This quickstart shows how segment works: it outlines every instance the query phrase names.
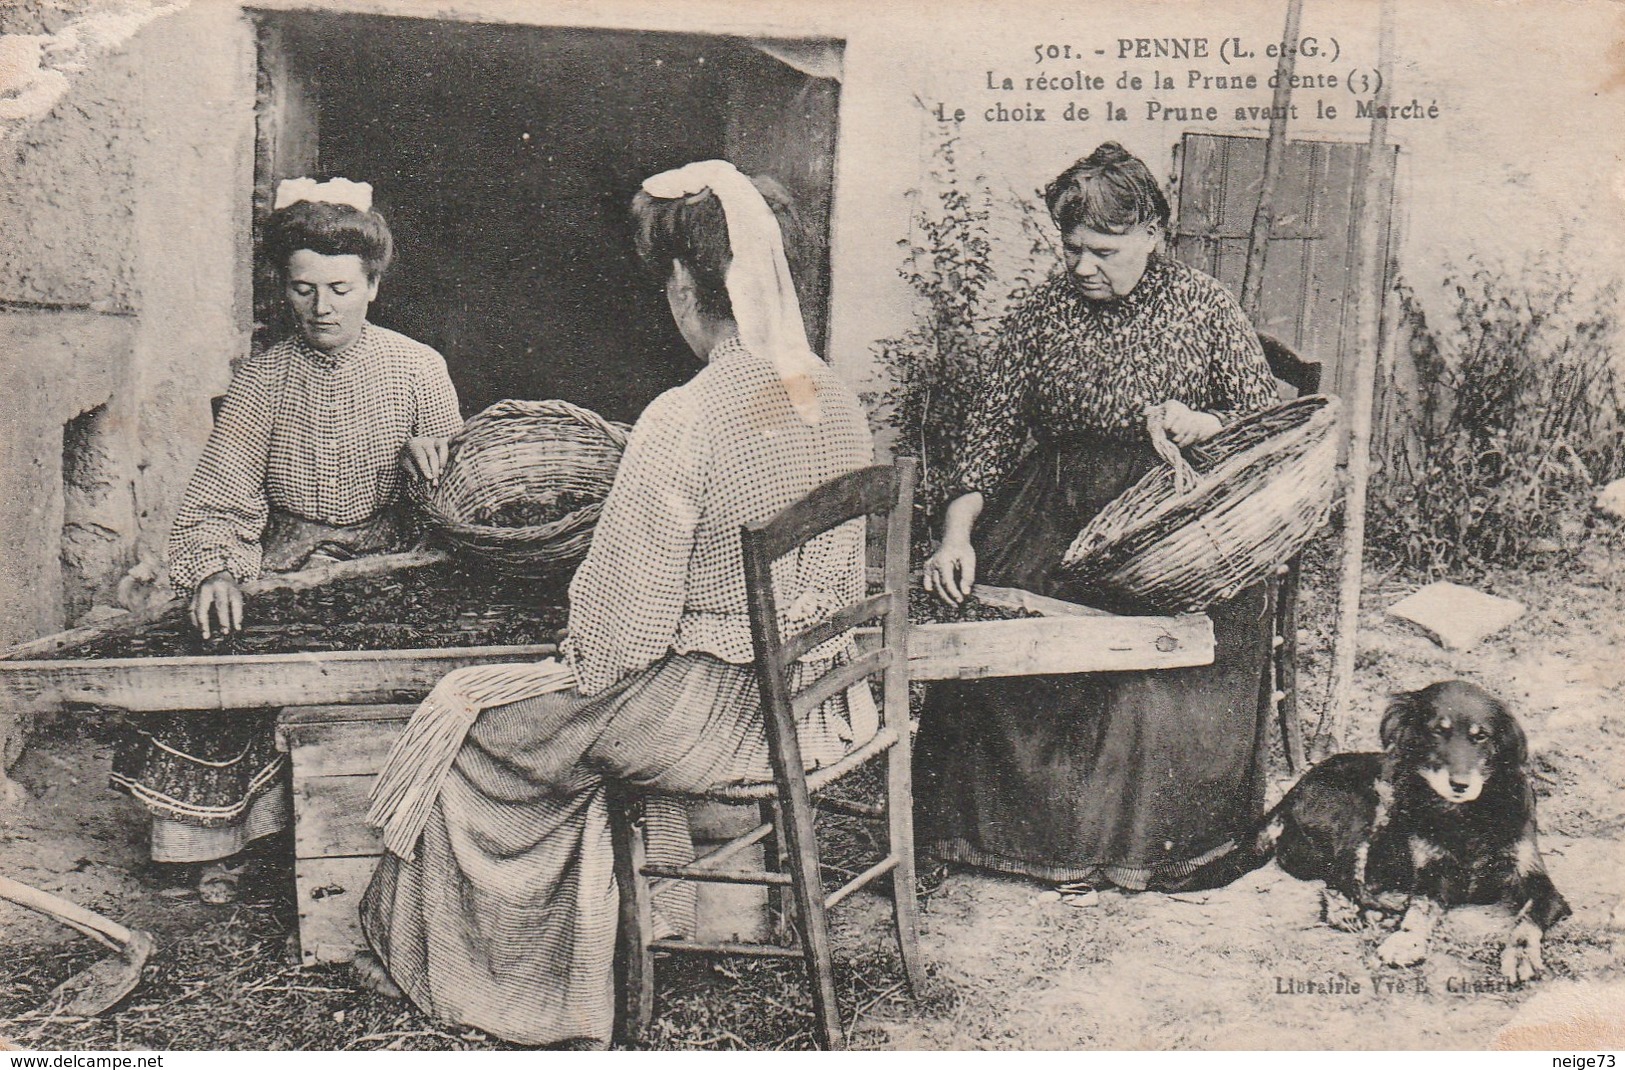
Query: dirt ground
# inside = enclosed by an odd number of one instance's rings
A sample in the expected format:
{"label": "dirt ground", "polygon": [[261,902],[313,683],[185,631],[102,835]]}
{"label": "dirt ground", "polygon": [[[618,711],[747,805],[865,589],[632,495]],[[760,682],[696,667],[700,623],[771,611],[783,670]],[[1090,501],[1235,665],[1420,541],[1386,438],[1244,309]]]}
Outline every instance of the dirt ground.
{"label": "dirt ground", "polygon": [[[928,873],[923,942],[931,980],[921,1000],[904,996],[880,900],[863,899],[837,914],[842,996],[855,1047],[916,1049],[1482,1048],[1496,1046],[1625,1045],[1625,932],[1609,924],[1625,890],[1625,701],[1625,556],[1594,539],[1581,553],[1533,570],[1484,576],[1475,586],[1527,604],[1524,618],[1468,653],[1448,652],[1381,610],[1415,588],[1417,581],[1369,570],[1363,610],[1354,750],[1371,748],[1385,695],[1455,676],[1477,681],[1511,702],[1529,733],[1547,868],[1576,911],[1547,937],[1547,979],[1509,992],[1497,983],[1499,948],[1510,919],[1500,908],[1457,909],[1440,926],[1427,964],[1404,970],[1380,967],[1373,954],[1378,936],[1340,933],[1319,923],[1318,886],[1292,880],[1272,865],[1223,890],[1183,896],[1102,892],[1085,906],[1063,902],[1038,884],[966,871]],[[142,813],[106,787],[112,725],[95,717],[59,722],[39,737],[13,773],[25,796],[0,833],[0,870],[157,934],[161,945],[139,990],[99,1021],[43,1017],[34,1011],[53,984],[99,957],[97,948],[33,914],[0,904],[0,1038],[47,1048],[501,1047],[474,1031],[439,1026],[406,1007],[357,991],[342,968],[302,970],[289,958],[293,908],[287,872],[274,866],[232,907],[207,907],[183,889],[167,889],[145,863]],[[774,964],[730,963],[662,968],[657,1047],[810,1047],[804,988],[795,969]],[[1334,600],[1327,549],[1313,551],[1304,594],[1303,689],[1311,729],[1324,697]]]}

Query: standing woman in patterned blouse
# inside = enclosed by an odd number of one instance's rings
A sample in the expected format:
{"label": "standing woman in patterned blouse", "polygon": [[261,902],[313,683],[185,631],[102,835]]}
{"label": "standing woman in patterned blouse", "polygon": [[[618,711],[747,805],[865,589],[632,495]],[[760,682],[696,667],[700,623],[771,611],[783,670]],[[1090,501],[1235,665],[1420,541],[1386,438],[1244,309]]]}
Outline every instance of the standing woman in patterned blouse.
{"label": "standing woman in patterned blouse", "polygon": [[[313,563],[400,548],[407,533],[399,494],[407,465],[432,481],[445,464],[448,438],[461,427],[457,399],[441,356],[430,347],[368,322],[367,313],[394,249],[384,218],[370,209],[371,186],[339,180],[319,184],[302,179],[282,183],[266,232],[265,255],[279,270],[296,331],[238,368],[168,539],[172,585],[190,598],[191,619],[204,639],[239,631],[246,615],[241,585],[267,571],[290,571]],[[152,811],[151,857],[162,863],[201,863],[197,888],[208,902],[230,902],[240,870],[224,861],[288,823],[288,801],[272,733],[274,711],[244,710],[212,715],[172,714],[141,721],[117,756],[112,781]]]}
{"label": "standing woman in patterned blouse", "polygon": [[[1156,249],[1170,217],[1168,205],[1147,165],[1112,142],[1066,169],[1046,190],[1046,204],[1064,239],[1064,268],[1009,314],[959,445],[955,496],[947,507],[942,542],[925,566],[924,585],[950,604],[960,603],[977,579],[1061,597],[1070,595],[1058,563],[1081,527],[1158,461],[1147,440],[1147,414],[1160,409],[1168,433],[1181,447],[1207,439],[1232,420],[1275,403],[1277,394],[1257,337],[1235,300],[1213,279],[1164,256]],[[1260,811],[1264,752],[1259,693],[1271,636],[1262,586],[1211,609],[1217,640],[1214,665],[1189,669],[1034,677],[936,686],[925,708],[915,760],[923,838],[948,859],[1051,881],[1145,889],[1185,874]]]}

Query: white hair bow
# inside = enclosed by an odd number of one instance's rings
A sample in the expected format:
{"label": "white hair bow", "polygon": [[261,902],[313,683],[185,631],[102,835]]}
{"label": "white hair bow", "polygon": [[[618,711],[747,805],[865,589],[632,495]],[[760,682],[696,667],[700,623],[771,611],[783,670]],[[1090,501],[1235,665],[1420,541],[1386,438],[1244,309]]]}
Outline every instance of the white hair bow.
{"label": "white hair bow", "polygon": [[371,211],[373,188],[370,183],[356,182],[341,177],[322,182],[307,177],[281,180],[277,187],[273,210],[278,210],[298,202],[329,203],[350,206],[361,212]]}
{"label": "white hair bow", "polygon": [[642,187],[652,198],[671,199],[693,195],[708,189],[721,201],[732,255],[725,282],[742,342],[750,351],[775,363],[797,413],[807,425],[819,422],[821,409],[812,372],[822,363],[809,347],[776,216],[755,185],[729,161],[708,159],[649,177]]}

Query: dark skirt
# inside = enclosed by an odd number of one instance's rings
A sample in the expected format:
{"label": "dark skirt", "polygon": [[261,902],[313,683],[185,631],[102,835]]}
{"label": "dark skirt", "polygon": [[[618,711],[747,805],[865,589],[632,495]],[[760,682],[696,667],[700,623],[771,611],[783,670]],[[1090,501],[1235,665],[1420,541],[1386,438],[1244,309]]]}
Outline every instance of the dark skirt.
{"label": "dark skirt", "polygon": [[[915,756],[919,837],[946,859],[1046,880],[1098,882],[1139,890],[1179,878],[1215,853],[1263,811],[1266,705],[1262,700],[1272,636],[1267,590],[1262,583],[1209,610],[1216,636],[1215,661],[1209,666],[1152,671],[1038,676],[935,684],[927,694]],[[1082,526],[1158,461],[1149,448],[1098,436],[1041,445],[1014,474],[1009,495],[991,503],[978,533],[980,580],[1125,612],[1146,610],[1068,588],[1058,563]]]}
{"label": "dark skirt", "polygon": [[277,709],[239,709],[224,711],[159,713],[142,716],[128,724],[114,756],[111,785],[135,798],[156,817],[206,828],[225,828],[241,821],[258,795],[277,786],[287,757],[276,749],[274,731]]}

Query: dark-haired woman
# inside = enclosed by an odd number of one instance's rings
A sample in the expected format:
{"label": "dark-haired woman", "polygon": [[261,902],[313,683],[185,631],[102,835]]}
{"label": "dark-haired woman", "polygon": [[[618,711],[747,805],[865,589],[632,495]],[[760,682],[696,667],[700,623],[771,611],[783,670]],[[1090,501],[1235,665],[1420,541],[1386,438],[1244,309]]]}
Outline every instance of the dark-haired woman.
{"label": "dark-haired woman", "polygon": [[[398,837],[397,817],[374,813],[391,845],[363,899],[362,925],[388,976],[427,1013],[522,1043],[607,1042],[611,1034],[617,905],[605,800],[606,777],[686,792],[770,774],[749,629],[738,532],[741,524],[767,518],[828,480],[871,463],[872,447],[864,412],[848,387],[808,347],[776,217],[758,186],[728,163],[713,159],[649,178],[633,204],[639,255],[661,280],[678,330],[705,367],[651,403],[636,423],[586,558],[571,582],[568,661],[575,686],[547,691],[545,671],[534,694],[481,701],[515,673],[508,667],[463,669],[444,679],[413,725],[443,701],[476,713],[426,815]],[[863,595],[863,527],[857,522],[820,537],[774,568],[775,590],[787,624],[802,628]],[[801,731],[803,757],[812,765],[837,759],[871,721],[842,694],[809,713]],[[689,835],[683,811],[646,811],[650,857],[679,861]],[[801,672],[817,674],[851,652],[850,639],[837,639],[807,655]],[[691,903],[656,900],[669,931],[688,931]],[[387,768],[377,797],[391,795]],[[378,984],[374,964],[357,963]]]}
{"label": "dark-haired woman", "polygon": [[[1046,190],[1046,203],[1064,242],[1064,267],[1007,317],[959,446],[956,495],[947,507],[941,544],[925,565],[924,585],[956,604],[977,579],[1060,597],[1072,595],[1058,564],[1081,527],[1158,461],[1147,440],[1147,411],[1159,408],[1169,435],[1182,446],[1204,440],[1238,417],[1271,405],[1278,397],[1255,333],[1235,301],[1218,282],[1159,253],[1169,205],[1145,164],[1112,142],[1066,169]],[[1144,889],[1183,876],[1256,814],[1262,801],[1260,689],[1270,636],[1262,590],[1256,587],[1211,610],[1218,645],[1212,666],[1149,672],[1034,677],[934,686],[923,714],[915,765],[922,838],[947,859],[1050,881]]]}
{"label": "dark-haired woman", "polygon": [[[346,180],[284,182],[267,228],[264,255],[278,268],[295,330],[289,337],[247,360],[237,371],[169,535],[170,576],[175,590],[190,597],[191,618],[203,638],[236,632],[245,617],[242,584],[266,571],[289,571],[320,561],[399,549],[407,532],[398,508],[404,463],[432,480],[444,465],[447,439],[461,427],[457,399],[441,356],[431,348],[369,322],[366,315],[394,251],[390,231],[382,216],[370,210],[370,186]],[[152,811],[151,853],[158,863],[201,864],[196,883],[206,902],[233,900],[241,868],[229,862],[251,842],[286,826],[289,805],[271,727],[275,711],[244,710],[216,716],[179,714],[142,720],[116,758],[112,781]]]}

